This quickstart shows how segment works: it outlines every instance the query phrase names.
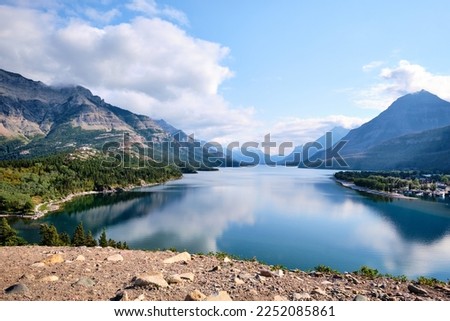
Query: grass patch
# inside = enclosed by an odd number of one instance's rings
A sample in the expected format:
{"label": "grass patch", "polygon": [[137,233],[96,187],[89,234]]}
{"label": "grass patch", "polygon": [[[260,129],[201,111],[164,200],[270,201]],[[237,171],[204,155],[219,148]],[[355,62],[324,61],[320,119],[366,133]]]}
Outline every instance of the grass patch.
{"label": "grass patch", "polygon": [[355,271],[355,273],[372,279],[377,278],[382,276],[377,269],[374,269],[367,266],[363,266],[357,271]]}
{"label": "grass patch", "polygon": [[319,265],[313,268],[317,272],[333,274],[338,274],[340,273],[336,270],[335,270],[328,266],[324,265]]}
{"label": "grass patch", "polygon": [[435,278],[430,278],[422,276],[421,276],[417,278],[417,280],[418,284],[423,285],[431,286],[442,285],[446,285],[446,283],[442,281],[438,280]]}

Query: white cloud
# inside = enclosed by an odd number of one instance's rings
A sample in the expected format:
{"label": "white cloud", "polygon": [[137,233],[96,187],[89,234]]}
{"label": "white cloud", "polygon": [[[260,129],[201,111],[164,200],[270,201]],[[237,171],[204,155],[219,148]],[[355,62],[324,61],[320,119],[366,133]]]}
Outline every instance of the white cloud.
{"label": "white cloud", "polygon": [[349,129],[351,129],[359,126],[369,120],[355,117],[340,115],[331,115],[320,118],[293,118],[295,117],[281,119],[273,125],[272,134],[273,139],[279,142],[287,141],[286,142],[292,141],[294,145],[298,145],[314,141],[328,131],[335,127],[340,126]]}
{"label": "white cloud", "polygon": [[[164,118],[175,126],[194,133],[198,137],[224,142],[234,137],[250,137],[259,123],[255,119],[255,110],[251,107],[233,107],[219,94],[219,88],[224,81],[233,76],[233,72],[221,63],[229,54],[229,49],[219,44],[192,37],[177,25],[157,17],[139,16],[130,21],[119,24],[111,24],[100,27],[82,19],[72,18],[62,25],[63,17],[54,12],[48,13],[38,9],[8,6],[0,6],[0,66],[5,69],[20,73],[27,77],[51,84],[80,84],[90,89],[108,102],[141,114],[148,115],[155,118]],[[135,1],[134,4],[144,6],[141,10],[150,10],[154,2]],[[114,16],[115,12],[111,10],[105,21]],[[97,11],[92,11],[91,15],[102,14]]]}
{"label": "white cloud", "polygon": [[[450,75],[440,75],[431,73],[424,67],[420,65],[411,63],[406,60],[400,60],[398,65],[392,68],[383,68],[379,73],[379,82],[366,89],[359,92],[355,100],[358,105],[365,108],[372,108],[381,110],[385,109],[397,98],[408,93],[416,92],[424,89],[437,95],[443,99],[450,100]],[[365,66],[373,64],[371,63]],[[373,67],[378,68],[379,66]]]}
{"label": "white cloud", "polygon": [[118,9],[114,8],[105,12],[102,12],[93,8],[88,8],[86,9],[85,10],[85,15],[90,19],[94,21],[96,21],[104,23],[108,23],[113,19],[118,16],[120,16],[120,12]]}
{"label": "white cloud", "polygon": [[188,19],[186,15],[181,11],[169,6],[160,7],[154,0],[134,0],[126,5],[127,8],[134,11],[139,12],[151,17],[158,16],[166,17],[170,19],[174,20],[184,25],[188,25]]}
{"label": "white cloud", "polygon": [[365,72],[369,72],[377,68],[378,68],[384,64],[384,62],[382,61],[373,61],[363,66],[362,69]]}

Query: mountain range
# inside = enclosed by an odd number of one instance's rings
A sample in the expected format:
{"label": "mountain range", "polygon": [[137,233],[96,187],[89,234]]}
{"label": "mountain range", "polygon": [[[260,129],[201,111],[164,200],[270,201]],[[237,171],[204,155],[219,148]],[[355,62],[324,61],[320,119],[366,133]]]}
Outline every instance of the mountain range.
{"label": "mountain range", "polygon": [[[120,149],[133,145],[137,151],[146,149],[147,155],[161,159],[165,157],[173,159],[175,155],[162,152],[161,146],[165,142],[170,142],[172,147],[179,151],[178,162],[190,160],[189,164],[200,163],[199,167],[216,165],[203,158],[205,151],[199,147],[200,143],[190,139],[183,131],[178,129],[161,119],[156,120],[144,115],[138,115],[126,110],[107,103],[99,97],[94,95],[86,88],[79,86],[54,87],[22,77],[21,75],[0,69],[0,159],[7,159],[43,155],[61,151],[67,151],[86,146],[101,149],[112,142],[117,142]],[[187,148],[191,148],[195,153],[187,153]],[[182,146],[186,148],[175,148]]]}
{"label": "mountain range", "polygon": [[[450,103],[429,92],[423,90],[418,92],[406,95],[399,98],[384,111],[368,122],[352,130],[342,138],[341,142],[346,144],[338,152],[349,166],[343,168],[334,161],[332,168],[349,169],[391,170],[406,169],[437,170],[449,170],[448,160],[450,155],[450,149],[447,141],[450,136],[445,136],[450,125]],[[321,151],[314,155],[313,159],[327,160],[326,151]]]}
{"label": "mountain range", "polygon": [[[179,162],[201,163],[198,167],[233,166],[242,161],[251,163],[252,159],[233,149],[233,160],[229,151],[214,156],[222,161],[212,163],[206,158],[208,154],[201,141],[195,140],[162,119],[157,120],[111,105],[82,86],[49,86],[39,81],[30,80],[18,74],[0,69],[0,159],[10,159],[37,156],[84,147],[102,149],[107,144],[115,141],[121,150],[133,150],[137,154],[147,149],[146,157],[175,160]],[[450,147],[450,103],[424,90],[398,98],[389,108],[373,119],[359,127],[349,131],[341,127],[332,129],[331,146],[344,146],[338,151],[348,165],[345,169],[367,169],[380,170],[403,169],[419,169],[449,171]],[[303,162],[303,145],[296,147],[289,156],[271,156],[278,165],[296,165]],[[313,149],[316,153],[310,158],[326,160],[331,149]],[[172,147],[178,147],[179,154],[169,153],[165,155],[160,147],[165,143],[170,143]],[[250,165],[264,164],[265,155],[258,149],[249,148],[249,152],[258,156],[259,160]],[[325,146],[326,135],[324,135],[314,142]],[[341,168],[335,161],[332,168]]]}

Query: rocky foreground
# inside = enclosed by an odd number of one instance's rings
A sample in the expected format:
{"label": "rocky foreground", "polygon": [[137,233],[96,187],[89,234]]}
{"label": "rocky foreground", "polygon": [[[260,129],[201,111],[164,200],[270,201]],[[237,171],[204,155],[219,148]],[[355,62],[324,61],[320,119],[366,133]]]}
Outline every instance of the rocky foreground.
{"label": "rocky foreground", "polygon": [[417,300],[450,300],[450,289],[448,285],[420,286],[409,281],[403,282],[388,278],[371,279],[357,274],[342,274],[278,270],[260,263],[205,255],[191,255],[187,253],[136,251],[107,248],[40,247],[36,246],[25,247],[0,247],[0,300],[126,300],[158,300],[162,301],[191,300],[250,300],[254,301],[291,300],[301,301],[306,300],[389,300],[394,301]]}

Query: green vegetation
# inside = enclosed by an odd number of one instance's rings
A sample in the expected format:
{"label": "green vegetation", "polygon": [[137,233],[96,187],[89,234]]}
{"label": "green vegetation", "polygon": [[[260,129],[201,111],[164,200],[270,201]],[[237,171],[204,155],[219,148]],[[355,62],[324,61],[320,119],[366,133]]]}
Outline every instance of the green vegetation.
{"label": "green vegetation", "polygon": [[40,245],[47,246],[81,246],[94,247],[98,245],[102,247],[110,246],[115,248],[124,249],[129,249],[129,248],[126,242],[118,242],[111,239],[107,241],[105,228],[100,236],[98,241],[94,238],[91,231],[84,233],[84,228],[81,221],[76,228],[72,237],[72,239],[66,232],[59,233],[54,225],[41,224],[40,229],[41,240]]}
{"label": "green vegetation", "polygon": [[417,278],[417,280],[418,284],[423,285],[433,286],[440,285],[445,285],[446,283],[442,281],[440,281],[435,278],[429,278],[422,276],[421,276]]}
{"label": "green vegetation", "polygon": [[375,190],[390,192],[397,192],[413,190],[426,190],[435,191],[438,183],[446,185],[450,180],[450,175],[432,173],[417,171],[382,171],[378,172],[368,171],[341,171],[334,174],[335,178],[341,180],[354,183],[355,185]]}
{"label": "green vegetation", "polygon": [[8,223],[7,219],[6,218],[2,218],[0,222],[0,246],[10,246],[25,245],[26,241],[22,238],[18,236],[18,232],[11,227]]}
{"label": "green vegetation", "polygon": [[176,166],[159,167],[150,165],[143,167],[139,167],[139,161],[132,158],[127,159],[127,166],[117,166],[117,162],[113,163],[109,157],[95,155],[87,157],[83,155],[71,154],[59,154],[41,158],[0,161],[0,213],[13,214],[32,214],[36,205],[40,203],[63,198],[70,194],[88,191],[102,191],[144,183],[158,183],[181,177],[181,172]]}
{"label": "green vegetation", "polygon": [[374,269],[367,266],[362,266],[359,271],[355,271],[355,273],[371,279],[377,278],[382,276],[377,269]]}
{"label": "green vegetation", "polygon": [[323,265],[319,265],[313,268],[317,272],[333,274],[338,274],[340,273],[336,270],[335,270],[328,266]]}

